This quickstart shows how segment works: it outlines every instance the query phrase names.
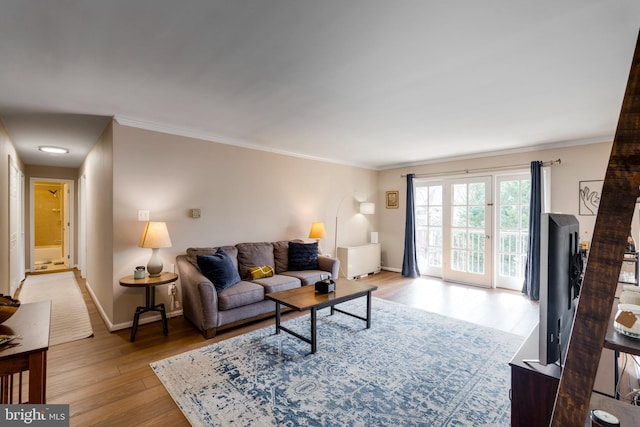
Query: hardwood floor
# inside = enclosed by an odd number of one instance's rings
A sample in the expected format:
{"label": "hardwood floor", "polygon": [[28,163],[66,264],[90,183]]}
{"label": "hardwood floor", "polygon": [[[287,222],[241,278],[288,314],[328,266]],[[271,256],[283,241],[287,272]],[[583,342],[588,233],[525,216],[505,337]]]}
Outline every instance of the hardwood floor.
{"label": "hardwood floor", "polygon": [[[262,327],[273,325],[273,318],[219,333],[214,339],[206,340],[182,316],[169,319],[169,337],[164,337],[160,321],[139,326],[135,343],[129,342],[131,329],[109,333],[85,287],[85,283],[75,271],[88,307],[95,337],[50,347],[48,354],[47,403],[70,404],[71,426],[189,426],[187,421],[150,368],[148,363],[238,335]],[[438,280],[422,278],[409,280],[396,273],[384,271],[377,275],[359,279],[379,286],[374,296],[524,336],[529,333],[538,321],[538,306],[517,292],[493,290],[444,283]],[[287,319],[300,313],[288,313],[282,316]]]}

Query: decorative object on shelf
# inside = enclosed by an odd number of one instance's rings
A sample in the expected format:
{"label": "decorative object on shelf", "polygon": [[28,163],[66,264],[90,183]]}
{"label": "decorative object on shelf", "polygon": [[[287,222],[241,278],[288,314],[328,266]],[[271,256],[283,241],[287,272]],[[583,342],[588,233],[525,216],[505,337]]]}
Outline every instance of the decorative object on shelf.
{"label": "decorative object on shelf", "polygon": [[618,418],[608,412],[599,409],[595,409],[590,412],[591,425],[595,427],[620,427],[620,422]]}
{"label": "decorative object on shelf", "polygon": [[393,191],[386,191],[386,208],[389,209],[395,209],[399,208],[399,191],[395,190]]}
{"label": "decorative object on shelf", "polygon": [[624,285],[620,297],[620,303],[614,319],[614,329],[620,333],[629,337],[640,339],[640,287],[633,285]]}
{"label": "decorative object on shelf", "polygon": [[635,285],[624,285],[618,301],[622,304],[631,304],[640,306],[640,287]]}
{"label": "decorative object on shelf", "polygon": [[318,253],[320,254],[322,253],[320,243],[320,239],[326,238],[326,234],[325,227],[323,222],[313,222],[308,237],[316,240],[318,247]]}
{"label": "decorative object on shelf", "polygon": [[11,298],[10,296],[6,296],[0,293],[0,323],[2,323],[9,319],[12,315],[13,316],[20,306],[20,301],[16,299]]}
{"label": "decorative object on shelf", "polygon": [[636,251],[636,245],[631,233],[631,229],[629,232],[629,234],[627,239],[627,243],[625,252],[628,253],[635,253]]}
{"label": "decorative object on shelf", "polygon": [[159,255],[159,249],[164,248],[171,247],[172,245],[168,230],[165,222],[148,222],[146,225],[139,242],[138,246],[142,248],[152,248],[152,254],[147,265],[147,270],[150,277],[157,277],[161,274],[163,266],[162,260]]}

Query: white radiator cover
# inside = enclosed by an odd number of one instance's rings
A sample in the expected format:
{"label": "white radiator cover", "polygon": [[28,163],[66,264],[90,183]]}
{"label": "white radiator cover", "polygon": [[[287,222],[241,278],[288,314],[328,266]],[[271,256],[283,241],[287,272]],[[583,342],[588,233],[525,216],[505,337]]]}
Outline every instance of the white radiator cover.
{"label": "white radiator cover", "polygon": [[378,273],[381,268],[381,253],[380,244],[368,244],[364,245],[347,247],[338,247],[337,252],[337,256],[340,261],[340,277],[344,277],[351,279],[369,274]]}

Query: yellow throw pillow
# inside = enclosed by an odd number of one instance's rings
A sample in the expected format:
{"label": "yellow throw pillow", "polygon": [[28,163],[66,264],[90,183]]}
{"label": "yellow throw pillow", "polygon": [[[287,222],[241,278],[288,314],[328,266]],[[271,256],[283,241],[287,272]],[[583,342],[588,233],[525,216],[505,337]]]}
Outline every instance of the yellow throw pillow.
{"label": "yellow throw pillow", "polygon": [[250,273],[252,280],[255,280],[263,278],[270,277],[274,275],[274,268],[268,265],[264,265],[266,266],[261,266],[251,267],[248,269]]}

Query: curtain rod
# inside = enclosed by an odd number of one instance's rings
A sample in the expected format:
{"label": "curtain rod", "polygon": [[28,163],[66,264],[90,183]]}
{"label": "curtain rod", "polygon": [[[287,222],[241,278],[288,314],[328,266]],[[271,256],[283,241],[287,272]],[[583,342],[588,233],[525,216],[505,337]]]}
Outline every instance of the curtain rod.
{"label": "curtain rod", "polygon": [[[452,175],[465,174],[476,172],[496,171],[501,170],[517,169],[531,166],[528,164],[510,165],[506,166],[494,167],[480,168],[468,169],[464,169],[455,171],[443,172],[439,172],[419,174],[415,174],[415,178],[434,176]],[[561,164],[561,159],[559,157],[557,160],[553,160],[542,162],[542,167],[553,166],[551,165]],[[405,178],[407,174],[402,174],[400,178]]]}

